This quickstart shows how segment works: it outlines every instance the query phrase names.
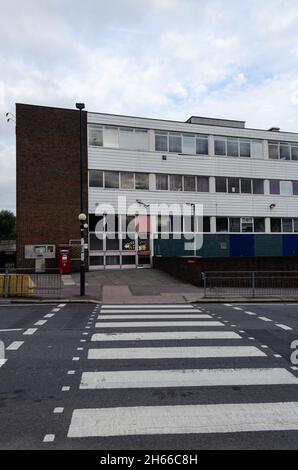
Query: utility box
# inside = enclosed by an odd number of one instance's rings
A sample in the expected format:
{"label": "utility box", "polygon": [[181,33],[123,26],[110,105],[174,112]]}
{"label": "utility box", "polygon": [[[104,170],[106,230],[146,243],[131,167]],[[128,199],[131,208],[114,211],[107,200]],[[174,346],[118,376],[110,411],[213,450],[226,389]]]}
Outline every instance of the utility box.
{"label": "utility box", "polygon": [[59,244],[56,246],[57,260],[57,265],[62,275],[63,274],[70,274],[71,272],[71,245],[67,244]]}

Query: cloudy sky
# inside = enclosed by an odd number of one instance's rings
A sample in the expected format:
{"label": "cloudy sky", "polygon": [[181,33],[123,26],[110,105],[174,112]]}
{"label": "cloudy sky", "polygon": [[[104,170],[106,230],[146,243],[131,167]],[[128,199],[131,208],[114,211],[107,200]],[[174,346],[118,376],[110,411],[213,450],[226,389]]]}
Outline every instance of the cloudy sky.
{"label": "cloudy sky", "polygon": [[125,114],[185,121],[191,114],[245,120],[248,127],[270,128],[273,124],[290,131],[298,131],[298,0],[153,0],[0,0],[1,13],[0,49],[0,208],[15,210],[15,150],[14,123],[6,124],[5,115],[7,111],[14,113],[16,102],[55,106],[72,107],[76,101],[84,101],[90,111]]}

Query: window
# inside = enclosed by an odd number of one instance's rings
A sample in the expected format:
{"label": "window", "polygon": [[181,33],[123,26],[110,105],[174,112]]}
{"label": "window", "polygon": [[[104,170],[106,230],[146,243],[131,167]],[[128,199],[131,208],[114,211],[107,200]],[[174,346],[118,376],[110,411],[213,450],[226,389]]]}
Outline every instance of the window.
{"label": "window", "polygon": [[240,232],[240,218],[229,218],[229,231],[232,232]]}
{"label": "window", "polygon": [[183,135],[182,152],[185,154],[190,154],[194,155],[196,152],[196,146],[195,135],[189,135],[185,134]]}
{"label": "window", "polygon": [[119,187],[119,172],[106,171],[105,174],[105,188],[112,189],[118,189]]}
{"label": "window", "polygon": [[135,173],[135,189],[138,190],[149,190],[149,174],[141,173]]}
{"label": "window", "polygon": [[280,194],[282,195],[289,196],[293,194],[293,186],[291,181],[280,181]]}
{"label": "window", "polygon": [[280,159],[283,160],[290,160],[291,158],[291,149],[289,144],[280,144]]}
{"label": "window", "polygon": [[203,155],[208,155],[209,151],[208,144],[208,137],[204,136],[197,136],[196,139],[196,154]]}
{"label": "window", "polygon": [[228,218],[226,217],[218,217],[216,220],[216,228],[217,232],[228,232]]}
{"label": "window", "polygon": [[291,154],[292,160],[298,160],[298,146],[293,146],[292,144],[291,149]]}
{"label": "window", "polygon": [[169,152],[180,153],[182,152],[182,139],[181,135],[171,134],[169,136]]}
{"label": "window", "polygon": [[283,218],[282,221],[282,231],[285,232],[293,232],[293,226],[292,219],[290,218]]}
{"label": "window", "polygon": [[241,220],[241,231],[244,232],[253,232],[253,218],[251,217],[242,217]]}
{"label": "window", "polygon": [[223,177],[216,177],[216,192],[227,192],[227,179]]}
{"label": "window", "polygon": [[168,150],[168,137],[167,133],[157,133],[159,134],[155,134],[155,150],[158,151],[162,151],[167,152]]}
{"label": "window", "polygon": [[238,143],[238,139],[228,139],[227,142],[227,155],[229,156],[233,156],[238,157],[239,153]]}
{"label": "window", "polygon": [[104,131],[103,136],[104,147],[117,148],[119,147],[118,128],[112,127],[104,127]]}
{"label": "window", "polygon": [[250,179],[241,179],[241,193],[246,194],[251,194],[252,192],[252,180]]}
{"label": "window", "polygon": [[281,219],[279,218],[271,218],[271,232],[281,232]]}
{"label": "window", "polygon": [[161,233],[170,233],[171,231],[171,221],[170,216],[165,215],[158,215],[158,232]]}
{"label": "window", "polygon": [[134,134],[134,147],[132,147],[136,150],[145,151],[149,149],[148,132],[147,130],[141,129],[135,129]]}
{"label": "window", "polygon": [[298,219],[296,218],[292,220],[294,221],[293,222],[294,232],[298,232]]}
{"label": "window", "polygon": [[226,151],[226,140],[224,139],[215,138],[215,155],[221,156],[225,156],[227,152]]}
{"label": "window", "polygon": [[264,181],[260,179],[253,179],[253,193],[256,194],[264,194]]}
{"label": "window", "polygon": [[298,181],[296,180],[294,181],[292,181],[293,187],[293,193],[294,195],[298,195]]}
{"label": "window", "polygon": [[122,240],[122,250],[125,251],[135,251],[136,248],[135,243],[135,239],[132,239],[132,237],[127,237],[123,239]]}
{"label": "window", "polygon": [[90,234],[90,250],[93,251],[102,251],[103,249],[103,241],[102,236],[99,235],[99,237],[95,234]]}
{"label": "window", "polygon": [[170,190],[173,191],[182,191],[182,176],[178,175],[170,175]]}
{"label": "window", "polygon": [[205,176],[198,176],[197,179],[197,191],[200,192],[209,192],[209,177]]}
{"label": "window", "polygon": [[120,265],[120,256],[106,256],[106,265],[110,265],[110,266],[114,265],[112,266]]}
{"label": "window", "polygon": [[205,233],[209,233],[211,229],[210,228],[210,217],[208,217],[204,216],[203,219],[203,232]]}
{"label": "window", "polygon": [[119,243],[118,234],[110,234],[113,236],[107,236],[106,241],[106,251],[118,251],[119,249]]}
{"label": "window", "polygon": [[254,218],[254,232],[265,232],[265,219],[263,218]]}
{"label": "window", "polygon": [[103,145],[103,132],[102,127],[93,125],[90,125],[89,128],[89,145],[92,146],[97,146],[102,147]]}
{"label": "window", "polygon": [[251,143],[251,157],[254,158],[259,159],[263,159],[264,157],[263,146],[263,142],[261,141],[256,141],[252,140]]}
{"label": "window", "polygon": [[122,232],[129,233],[134,233],[136,229],[136,220],[135,216],[126,215],[122,215],[121,220],[121,224]]}
{"label": "window", "polygon": [[[89,231],[91,232],[95,232],[100,230],[103,226],[103,215],[99,216],[97,216],[94,214],[89,214]],[[98,226],[99,222],[101,222],[100,225],[99,224]]]}
{"label": "window", "polygon": [[194,176],[184,176],[184,191],[191,191],[195,192],[196,190],[196,177]]}
{"label": "window", "polygon": [[239,179],[237,178],[228,178],[228,192],[231,193],[239,193]]}
{"label": "window", "polygon": [[90,259],[90,266],[103,266],[104,264],[104,257],[102,256],[91,256]]}
{"label": "window", "polygon": [[279,159],[279,145],[275,143],[269,143],[269,159],[275,159],[273,160]]}
{"label": "window", "polygon": [[240,140],[240,157],[251,157],[250,142]]}
{"label": "window", "polygon": [[162,174],[157,174],[156,177],[156,189],[159,190],[168,190],[168,175]]}
{"label": "window", "polygon": [[134,189],[134,174],[132,173],[123,173],[125,172],[121,173],[120,172],[121,189]]}
{"label": "window", "polygon": [[125,149],[133,149],[134,147],[133,140],[134,134],[134,130],[131,128],[120,128],[119,131],[119,147]]}
{"label": "window", "polygon": [[270,194],[280,194],[280,181],[278,180],[270,180]]}
{"label": "window", "polygon": [[91,187],[95,187],[102,188],[103,186],[103,171],[97,170],[90,170],[89,173],[89,186]]}
{"label": "window", "polygon": [[135,265],[136,263],[136,257],[134,256],[122,256],[122,264],[125,265]]}

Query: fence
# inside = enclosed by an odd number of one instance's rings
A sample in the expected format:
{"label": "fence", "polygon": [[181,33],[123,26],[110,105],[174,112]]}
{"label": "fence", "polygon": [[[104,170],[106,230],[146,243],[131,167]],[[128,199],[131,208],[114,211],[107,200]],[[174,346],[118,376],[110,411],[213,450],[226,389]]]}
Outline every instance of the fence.
{"label": "fence", "polygon": [[40,273],[30,272],[30,270],[22,269],[7,269],[3,270],[0,270],[0,297],[26,297],[30,298],[53,297],[57,298],[61,296],[62,286],[62,281],[60,271],[56,269],[47,270],[45,273]]}
{"label": "fence", "polygon": [[235,272],[212,272],[206,272],[202,273],[202,277],[204,286],[204,296],[207,297],[293,297],[298,297],[298,271],[282,272],[249,271]]}

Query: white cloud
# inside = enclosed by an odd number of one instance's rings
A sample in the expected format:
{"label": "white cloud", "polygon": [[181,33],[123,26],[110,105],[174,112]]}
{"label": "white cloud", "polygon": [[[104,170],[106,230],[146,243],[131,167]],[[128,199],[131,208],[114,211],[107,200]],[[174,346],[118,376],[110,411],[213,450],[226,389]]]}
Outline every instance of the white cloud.
{"label": "white cloud", "polygon": [[84,0],[54,0],[50,2],[10,0],[1,6],[0,51],[1,80],[0,85],[0,172],[0,208],[14,203],[14,129],[5,122],[5,111],[14,111],[14,103],[18,101],[55,106],[72,107],[77,100],[84,100],[89,110],[185,120],[195,114],[246,120],[249,127],[264,127],[277,125],[286,130],[295,131],[298,120],[297,102],[298,32],[296,27],[298,15],[298,3],[291,0],[271,0],[270,5],[254,0],[199,0],[150,0],[146,1],[128,0]]}

